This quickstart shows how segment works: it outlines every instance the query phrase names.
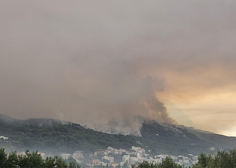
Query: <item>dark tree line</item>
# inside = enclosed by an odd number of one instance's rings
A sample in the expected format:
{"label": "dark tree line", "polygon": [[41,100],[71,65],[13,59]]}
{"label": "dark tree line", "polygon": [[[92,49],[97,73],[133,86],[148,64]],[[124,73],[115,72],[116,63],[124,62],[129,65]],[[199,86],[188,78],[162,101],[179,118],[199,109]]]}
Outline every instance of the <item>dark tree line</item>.
{"label": "dark tree line", "polygon": [[[200,154],[198,158],[198,163],[195,164],[188,168],[236,168],[236,149],[233,149],[228,152],[224,151],[218,151],[216,155],[207,155],[203,153]],[[139,168],[185,168],[185,166],[176,164],[170,157],[168,157],[161,162],[163,163],[156,164],[150,163],[145,161],[145,162],[139,164],[138,167]]]}
{"label": "dark tree line", "polygon": [[[17,155],[16,151],[14,151],[8,154],[6,153],[4,148],[0,148],[0,168],[80,168],[80,166],[75,162],[71,161],[67,163],[66,161],[61,158],[57,156],[52,157],[48,157],[45,159],[41,158],[43,157],[38,153],[38,151],[30,153],[27,149],[24,155]],[[198,162],[194,165],[187,167],[190,168],[236,168],[236,149],[233,149],[228,152],[224,151],[218,151],[216,155],[207,155],[203,153],[200,154],[198,158]],[[174,162],[170,157],[166,157],[166,158],[162,160],[162,163],[156,164],[145,161],[136,166],[132,164],[132,168],[136,167],[138,168],[188,168],[184,166],[185,165],[180,165]]]}
{"label": "dark tree line", "polygon": [[[170,157],[165,157],[167,158],[162,160],[162,163],[157,164],[151,163],[150,163],[146,161],[143,162],[138,165],[138,168],[184,168],[184,166],[183,165],[179,165],[173,161]],[[133,165],[132,167],[134,167]]]}
{"label": "dark tree line", "polygon": [[229,152],[223,151],[218,151],[216,155],[207,155],[203,153],[202,152],[198,158],[198,163],[193,166],[193,168],[236,168],[236,149],[232,149],[234,150],[229,150]]}
{"label": "dark tree line", "polygon": [[64,160],[61,158],[57,156],[52,157],[48,157],[45,159],[43,159],[41,155],[37,151],[30,153],[29,150],[26,150],[24,155],[17,155],[16,151],[14,151],[8,154],[5,153],[5,149],[4,148],[0,148],[0,168],[80,168],[80,167],[77,163],[72,161],[68,163]]}

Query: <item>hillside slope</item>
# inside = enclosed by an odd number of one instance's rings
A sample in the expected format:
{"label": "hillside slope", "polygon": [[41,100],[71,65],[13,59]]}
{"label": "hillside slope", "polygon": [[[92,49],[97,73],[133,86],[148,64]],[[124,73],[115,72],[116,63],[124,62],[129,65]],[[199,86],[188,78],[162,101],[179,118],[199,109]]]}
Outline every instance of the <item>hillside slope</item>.
{"label": "hillside slope", "polygon": [[[85,152],[92,152],[96,150],[107,148],[109,146],[116,148],[122,148],[126,149],[132,146],[139,146],[154,154],[180,154],[185,155],[190,153],[195,154],[202,152],[210,153],[210,147],[214,147],[218,149],[231,147],[232,148],[236,146],[236,138],[227,137],[214,134],[203,134],[193,129],[191,130],[187,127],[181,127],[174,125],[161,124],[154,121],[145,121],[140,131],[141,131],[142,137],[138,137],[129,135],[121,135],[102,133],[82,126],[78,124],[67,122],[62,122],[58,120],[48,119],[38,119],[18,120],[10,118],[4,115],[0,115],[0,136],[9,137],[6,140],[0,139],[0,146],[4,147],[8,150],[23,150],[28,149],[37,150],[53,153],[72,152],[77,150],[81,150]],[[215,140],[213,136],[220,136],[219,140]]]}

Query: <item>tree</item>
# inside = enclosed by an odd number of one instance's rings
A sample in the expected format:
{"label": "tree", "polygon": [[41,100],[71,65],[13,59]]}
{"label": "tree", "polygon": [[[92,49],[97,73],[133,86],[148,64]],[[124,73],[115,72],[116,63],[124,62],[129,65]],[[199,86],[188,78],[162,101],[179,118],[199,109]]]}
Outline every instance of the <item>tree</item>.
{"label": "tree", "polygon": [[44,162],[44,167],[47,168],[51,168],[55,167],[56,163],[55,165],[55,158],[50,157],[46,157],[45,161]]}
{"label": "tree", "polygon": [[80,164],[79,166],[74,160],[68,160],[68,164],[67,165],[66,161],[61,158],[57,156],[52,157],[48,157],[44,160],[43,160],[41,155],[37,151],[30,153],[29,150],[26,150],[24,154],[22,155],[17,156],[16,150],[10,153],[7,155],[4,148],[0,148],[0,168],[26,168],[30,167],[35,168],[42,168],[40,167],[49,168],[80,168]]}
{"label": "tree", "polygon": [[60,168],[67,168],[67,165],[65,161],[63,161],[63,159],[58,157],[58,156],[53,157],[55,158],[55,167]]}
{"label": "tree", "polygon": [[163,162],[159,164],[150,163],[146,161],[143,162],[138,165],[138,168],[184,168],[184,166],[179,165],[174,162],[170,157],[167,157],[161,161]]}
{"label": "tree", "polygon": [[4,166],[6,161],[7,161],[7,154],[5,153],[5,149],[4,148],[0,148],[0,167],[3,167]]}
{"label": "tree", "polygon": [[9,168],[17,168],[18,166],[17,167],[18,163],[18,159],[17,156],[16,151],[12,151],[12,152],[8,154],[7,160],[4,166],[4,167]]}
{"label": "tree", "polygon": [[74,162],[70,162],[69,164],[69,168],[80,168],[80,164],[79,166],[78,164]]}
{"label": "tree", "polygon": [[44,163],[44,162],[41,155],[38,152],[38,151],[30,153],[29,150],[26,150],[25,153],[25,155],[19,155],[18,158],[18,165],[21,167],[30,167],[39,168],[43,167]]}
{"label": "tree", "polygon": [[163,159],[161,164],[159,165],[161,165],[160,168],[184,168],[184,166],[179,165],[173,161],[170,157],[165,157],[167,158]]}

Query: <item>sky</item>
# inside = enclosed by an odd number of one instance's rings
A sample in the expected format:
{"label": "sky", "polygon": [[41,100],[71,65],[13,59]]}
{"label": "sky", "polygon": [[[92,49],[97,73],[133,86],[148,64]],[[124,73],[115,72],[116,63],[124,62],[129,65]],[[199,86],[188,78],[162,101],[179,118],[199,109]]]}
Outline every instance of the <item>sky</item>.
{"label": "sky", "polygon": [[43,0],[37,1],[24,0],[18,1],[0,1],[0,105],[1,113],[21,119],[32,118],[52,118],[80,123],[89,127],[106,132],[139,135],[139,129],[143,120],[155,120],[162,123],[179,124],[230,136],[236,136],[236,46],[236,24],[235,20],[236,12],[236,0],[220,0],[208,1],[204,0],[156,1],[125,0],[113,1],[106,0],[50,1]]}

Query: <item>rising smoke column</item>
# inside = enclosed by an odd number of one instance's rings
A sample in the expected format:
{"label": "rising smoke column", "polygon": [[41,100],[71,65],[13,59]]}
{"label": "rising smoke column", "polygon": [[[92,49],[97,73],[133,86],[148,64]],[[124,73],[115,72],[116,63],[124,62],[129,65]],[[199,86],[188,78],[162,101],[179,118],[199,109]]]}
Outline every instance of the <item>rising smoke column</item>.
{"label": "rising smoke column", "polygon": [[[69,94],[70,100],[66,102],[74,102],[60,111],[70,111],[77,110],[72,113],[74,114],[78,114],[78,122],[86,125],[94,129],[110,133],[116,133],[140,135],[139,131],[142,125],[143,120],[155,120],[161,123],[175,124],[177,122],[169,117],[167,110],[163,103],[159,101],[155,94],[159,92],[163,91],[163,81],[155,77],[150,76],[142,77],[139,69],[136,65],[136,59],[128,60],[122,57],[114,60],[112,59],[105,63],[101,61],[89,66],[88,71],[90,71],[90,76],[85,77],[84,81],[89,81],[90,77],[93,76],[91,83],[88,82],[85,84],[79,80],[74,93],[72,98]],[[91,64],[91,59],[86,63]],[[91,67],[95,68],[93,71]],[[73,74],[77,74],[77,72],[72,73]],[[74,64],[78,67],[77,63]],[[76,75],[72,78],[75,79]],[[89,77],[89,79],[85,78]]]}

